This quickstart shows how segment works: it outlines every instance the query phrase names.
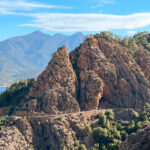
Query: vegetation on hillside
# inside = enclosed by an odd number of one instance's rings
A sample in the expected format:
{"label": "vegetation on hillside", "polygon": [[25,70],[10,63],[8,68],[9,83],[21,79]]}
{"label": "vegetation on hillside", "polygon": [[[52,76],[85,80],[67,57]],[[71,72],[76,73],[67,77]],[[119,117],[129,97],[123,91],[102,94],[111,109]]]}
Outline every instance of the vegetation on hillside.
{"label": "vegetation on hillside", "polygon": [[0,126],[4,126],[8,124],[8,119],[4,116],[0,116]]}
{"label": "vegetation on hillside", "polygon": [[23,100],[25,96],[29,91],[30,87],[32,86],[35,81],[35,79],[30,79],[26,80],[22,79],[23,80],[18,81],[10,86],[10,87],[7,88],[6,91],[0,94],[0,107],[13,106],[19,105],[21,102],[21,100]]}
{"label": "vegetation on hillside", "polygon": [[[97,116],[99,121],[98,120],[98,124],[89,126],[89,124],[86,128],[87,133],[88,132],[90,136],[92,136],[94,140],[94,144],[93,145],[89,150],[118,150],[118,145],[123,141],[130,135],[135,133],[142,125],[149,124],[150,122],[150,104],[148,103],[146,103],[144,107],[141,110],[139,114],[135,114],[135,118],[133,120],[129,121],[117,120],[116,122],[114,119],[114,114],[111,110],[106,112],[102,114],[102,113]],[[79,142],[75,149],[80,150],[87,150],[84,144],[79,144]]]}
{"label": "vegetation on hillside", "polygon": [[112,39],[116,41],[122,45],[127,47],[131,49],[134,47],[143,48],[148,50],[149,52],[150,50],[150,33],[146,31],[142,32],[140,32],[136,34],[132,37],[126,37],[122,39],[117,35],[109,31],[104,31],[106,32],[101,32],[100,35],[102,38],[108,39]]}

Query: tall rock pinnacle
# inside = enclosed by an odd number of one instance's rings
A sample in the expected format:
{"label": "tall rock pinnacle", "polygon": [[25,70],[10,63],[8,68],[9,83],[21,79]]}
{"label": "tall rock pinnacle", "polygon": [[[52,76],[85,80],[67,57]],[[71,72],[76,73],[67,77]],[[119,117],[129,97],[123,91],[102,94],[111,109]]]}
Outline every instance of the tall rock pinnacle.
{"label": "tall rock pinnacle", "polygon": [[77,79],[71,63],[69,59],[69,54],[66,47],[65,46],[60,48],[59,48],[55,54],[53,56],[47,67],[38,78],[36,83],[34,87],[30,90],[30,92],[28,96],[30,98],[34,98],[38,100],[39,106],[44,112],[51,114],[55,114],[63,112],[64,113],[76,112],[80,111],[80,108],[77,101],[76,96],[76,91]]}

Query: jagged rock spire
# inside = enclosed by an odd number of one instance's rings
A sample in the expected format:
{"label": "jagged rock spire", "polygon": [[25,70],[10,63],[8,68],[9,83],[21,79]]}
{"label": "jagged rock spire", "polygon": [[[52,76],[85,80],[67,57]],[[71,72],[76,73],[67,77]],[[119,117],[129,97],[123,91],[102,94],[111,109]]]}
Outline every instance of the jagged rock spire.
{"label": "jagged rock spire", "polygon": [[76,98],[76,91],[77,79],[71,63],[69,59],[69,54],[66,47],[64,46],[60,48],[59,48],[56,53],[55,52],[53,56],[47,67],[38,78],[36,83],[35,84],[35,85],[30,91],[28,98],[33,98],[37,99],[40,106],[43,111],[47,113],[54,114],[60,113],[63,112],[63,113],[76,112],[80,110],[79,105]]}

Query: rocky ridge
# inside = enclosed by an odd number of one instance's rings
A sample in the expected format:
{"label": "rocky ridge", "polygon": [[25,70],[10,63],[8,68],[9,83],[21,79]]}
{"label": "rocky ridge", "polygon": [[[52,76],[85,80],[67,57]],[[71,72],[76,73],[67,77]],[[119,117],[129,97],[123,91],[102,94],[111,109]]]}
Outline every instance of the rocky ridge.
{"label": "rocky ridge", "polygon": [[[87,39],[77,48],[69,54],[66,47],[61,47],[53,56],[46,69],[41,74],[27,96],[27,99],[37,101],[37,107],[32,111],[42,111],[49,114],[57,114],[64,113],[77,112],[81,110],[89,110],[101,108],[141,108],[146,101],[150,102],[150,96],[149,69],[150,57],[147,51],[142,49],[136,49],[132,51],[126,47],[115,41],[111,39],[106,39],[97,34],[93,37]],[[26,110],[30,110],[30,104],[28,104],[21,107]],[[141,59],[144,57],[146,59]]]}
{"label": "rocky ridge", "polygon": [[[107,40],[103,39],[99,35],[95,35],[94,38],[90,38],[85,41],[78,50],[73,51],[70,55],[71,61],[74,67],[76,67],[79,73],[78,77],[82,85],[82,79],[80,75],[84,71],[85,75],[89,70],[95,73],[103,83],[103,92],[98,92],[101,93],[101,97],[98,97],[99,107],[103,108],[114,107],[130,107],[135,108],[140,107],[144,104],[144,100],[149,101],[150,99],[150,88],[148,76],[145,75],[143,70],[147,70],[147,75],[149,71],[148,66],[145,66],[145,69],[139,64],[136,61],[132,55],[133,55],[137,58],[135,54],[136,52],[130,52],[130,50],[111,39]],[[147,53],[148,60],[150,57],[148,52],[141,50],[141,53]],[[80,94],[83,95],[87,92],[85,90],[84,94],[81,87]],[[89,100],[84,97],[84,103]],[[82,99],[81,96],[79,102]],[[95,104],[95,108],[99,108],[96,106]],[[92,88],[95,89],[95,87]]]}

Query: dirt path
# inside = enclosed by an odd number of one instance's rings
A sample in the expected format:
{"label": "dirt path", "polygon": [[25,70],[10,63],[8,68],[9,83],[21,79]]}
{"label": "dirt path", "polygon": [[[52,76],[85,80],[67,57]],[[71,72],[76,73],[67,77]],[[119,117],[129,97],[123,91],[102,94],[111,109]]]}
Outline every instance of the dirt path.
{"label": "dirt path", "polygon": [[62,116],[75,116],[81,114],[86,118],[89,118],[93,115],[99,114],[101,112],[107,111],[104,109],[99,109],[101,110],[96,110],[86,111],[71,113],[62,114],[56,115],[43,115],[39,116],[37,115],[33,115],[29,116],[31,115],[17,116],[11,116],[17,119],[26,117],[29,118],[49,118],[56,119],[61,117]]}

